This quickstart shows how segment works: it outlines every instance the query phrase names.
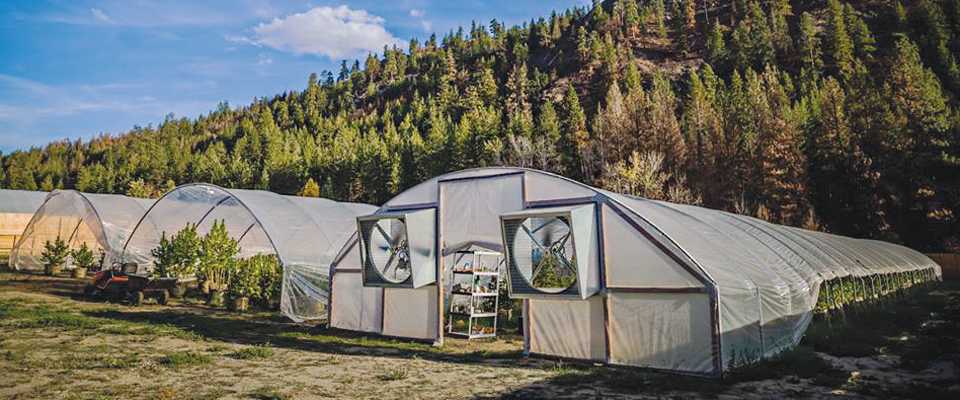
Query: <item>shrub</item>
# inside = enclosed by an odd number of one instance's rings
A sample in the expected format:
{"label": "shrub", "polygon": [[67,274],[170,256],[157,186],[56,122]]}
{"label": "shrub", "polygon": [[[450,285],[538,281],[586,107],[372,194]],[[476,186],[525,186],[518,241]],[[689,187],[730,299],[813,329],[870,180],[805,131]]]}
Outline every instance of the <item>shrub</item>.
{"label": "shrub", "polygon": [[208,234],[200,241],[199,246],[198,258],[200,263],[199,274],[202,284],[212,290],[221,290],[225,288],[229,281],[232,272],[236,267],[237,263],[234,258],[240,251],[237,241],[229,236],[224,221],[215,222]]}
{"label": "shrub", "polygon": [[197,236],[196,225],[188,224],[185,228],[168,240],[163,232],[158,247],[150,251],[155,260],[156,269],[153,273],[157,276],[170,276],[182,278],[191,277],[197,275],[197,265],[199,257],[201,239]]}
{"label": "shrub", "polygon": [[94,254],[88,247],[86,243],[83,243],[79,249],[71,252],[71,256],[72,256],[75,264],[78,268],[90,271],[93,271],[93,267],[98,264],[94,259]]}
{"label": "shrub", "polygon": [[262,276],[264,264],[262,261],[263,257],[259,255],[246,260],[242,260],[230,271],[229,284],[228,290],[230,295],[236,297],[254,297],[259,296],[262,292]]}
{"label": "shrub", "polygon": [[280,298],[282,288],[283,274],[283,268],[279,261],[275,255],[256,255],[249,260],[252,262],[257,262],[259,265],[261,280],[261,286],[262,290],[260,294],[260,298],[265,299],[276,299]]}
{"label": "shrub", "polygon": [[52,244],[48,239],[45,243],[45,250],[41,253],[43,262],[58,266],[64,264],[69,254],[69,248],[62,239],[58,236]]}

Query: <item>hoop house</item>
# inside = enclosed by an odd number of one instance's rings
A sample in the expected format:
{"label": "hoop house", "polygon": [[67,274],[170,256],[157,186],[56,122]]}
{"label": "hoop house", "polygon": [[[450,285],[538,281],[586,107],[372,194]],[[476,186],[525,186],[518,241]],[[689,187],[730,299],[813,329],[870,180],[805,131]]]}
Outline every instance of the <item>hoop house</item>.
{"label": "hoop house", "polygon": [[102,251],[104,255],[103,265],[108,266],[115,262],[123,247],[124,242],[136,224],[155,200],[135,198],[121,195],[84,193],[71,190],[55,190],[48,195],[43,203],[37,210],[14,249],[11,258],[11,266],[22,271],[43,271],[44,264],[41,258],[45,243],[60,238],[72,249],[76,249],[85,243],[95,254]]}
{"label": "hoop house", "polygon": [[46,192],[17,190],[0,190],[0,254],[10,254],[17,241],[37,210],[43,203],[48,193]]}
{"label": "hoop house", "polygon": [[190,224],[195,224],[199,235],[205,235],[215,222],[223,221],[229,234],[238,241],[241,251],[239,257],[246,258],[260,254],[277,256],[284,269],[281,309],[284,314],[296,321],[326,317],[329,267],[337,252],[352,234],[356,216],[372,212],[377,208],[364,204],[342,203],[320,198],[284,196],[268,191],[228,189],[209,184],[188,184],[176,188],[166,194],[153,205],[134,229],[122,252],[123,262],[135,262],[145,270],[152,270],[154,258],[149,253],[158,246],[162,234],[172,236]]}
{"label": "hoop house", "polygon": [[[855,239],[775,225],[752,218],[709,209],[650,200],[608,192],[545,172],[516,168],[483,168],[456,172],[431,179],[396,196],[372,215],[358,218],[360,232],[340,252],[331,275],[331,327],[442,342],[451,287],[452,254],[461,249],[481,249],[502,252],[511,297],[522,299],[526,353],[716,376],[742,362],[752,362],[797,345],[812,317],[823,282],[850,281],[863,297],[882,289],[882,282],[896,278],[907,284],[940,278],[940,268],[926,256],[904,247],[877,241]],[[435,277],[418,285],[370,279],[366,269],[390,258],[366,242],[365,221],[404,220],[403,236],[395,229],[384,237],[402,237],[406,247],[382,246],[390,251],[433,256],[433,261],[404,264],[412,276]]]}

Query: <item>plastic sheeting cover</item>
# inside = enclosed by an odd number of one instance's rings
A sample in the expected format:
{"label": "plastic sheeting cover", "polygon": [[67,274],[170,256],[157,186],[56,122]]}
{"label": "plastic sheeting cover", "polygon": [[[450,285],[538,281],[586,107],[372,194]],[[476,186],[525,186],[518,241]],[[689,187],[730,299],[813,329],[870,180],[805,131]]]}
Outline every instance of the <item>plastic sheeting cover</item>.
{"label": "plastic sheeting cover", "polygon": [[152,267],[153,259],[149,252],[158,246],[161,235],[173,236],[188,224],[196,224],[200,235],[206,234],[215,222],[223,221],[231,237],[238,240],[241,251],[239,257],[244,258],[259,254],[276,254],[284,267],[283,288],[280,311],[295,321],[323,318],[327,316],[330,264],[355,230],[355,217],[376,210],[374,206],[352,203],[339,203],[328,199],[285,196],[265,191],[221,188],[211,184],[191,184],[181,186],[167,193],[151,207],[131,234],[122,254],[124,262],[136,262],[147,269]]}
{"label": "plastic sheeting cover", "polygon": [[105,252],[103,266],[109,266],[118,259],[126,239],[136,224],[155,200],[151,199],[141,199],[120,195],[95,194],[83,193],[71,190],[57,190],[50,193],[37,211],[14,250],[10,264],[19,270],[35,271],[42,270],[44,264],[40,257],[46,241],[55,241],[58,237],[66,242],[71,249],[76,249],[85,243],[95,254],[101,251]]}

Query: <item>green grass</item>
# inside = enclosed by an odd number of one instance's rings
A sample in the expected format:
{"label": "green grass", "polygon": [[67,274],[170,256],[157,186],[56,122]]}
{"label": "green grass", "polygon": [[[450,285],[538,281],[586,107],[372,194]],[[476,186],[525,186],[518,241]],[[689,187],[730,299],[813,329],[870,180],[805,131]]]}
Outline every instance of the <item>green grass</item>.
{"label": "green grass", "polygon": [[395,381],[407,379],[408,375],[407,368],[395,368],[384,372],[375,376],[377,380],[382,381]]}
{"label": "green grass", "polygon": [[273,349],[266,347],[255,346],[257,347],[250,347],[241,349],[234,352],[230,355],[232,358],[246,360],[250,359],[263,358],[267,358],[271,357],[274,353]]}
{"label": "green grass", "polygon": [[157,362],[162,365],[174,368],[209,364],[213,362],[213,357],[207,355],[191,352],[185,352],[181,353],[175,353],[163,356],[157,359]]}
{"label": "green grass", "polygon": [[105,355],[99,354],[68,354],[57,363],[57,367],[70,370],[107,369],[125,369],[135,367],[139,362],[137,355],[121,355],[109,354]]}

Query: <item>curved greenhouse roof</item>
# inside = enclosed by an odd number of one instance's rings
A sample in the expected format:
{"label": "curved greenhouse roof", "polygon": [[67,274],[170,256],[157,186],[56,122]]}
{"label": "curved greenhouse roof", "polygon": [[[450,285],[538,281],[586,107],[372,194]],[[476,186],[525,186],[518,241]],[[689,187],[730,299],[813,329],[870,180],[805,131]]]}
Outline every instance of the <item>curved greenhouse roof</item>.
{"label": "curved greenhouse roof", "polygon": [[37,210],[43,203],[48,193],[36,191],[14,190],[0,189],[0,253],[6,253],[12,250],[15,245],[17,240]]}
{"label": "curved greenhouse roof", "polygon": [[76,249],[85,243],[95,254],[102,251],[104,255],[103,265],[111,265],[119,254],[126,239],[136,223],[155,200],[135,198],[121,195],[84,193],[71,190],[55,190],[48,195],[23,232],[12,253],[10,266],[23,271],[36,271],[43,270],[44,264],[41,257],[46,241],[54,241],[58,238],[63,239],[71,249]]}
{"label": "curved greenhouse roof", "polygon": [[132,232],[122,252],[123,262],[136,262],[145,269],[152,269],[154,258],[149,254],[158,244],[162,234],[174,235],[188,224],[197,224],[200,235],[208,232],[214,222],[224,221],[229,234],[239,242],[242,259],[259,254],[275,254],[284,266],[284,282],[281,310],[289,317],[298,321],[326,316],[329,267],[338,251],[348,239],[355,229],[354,217],[377,210],[375,206],[352,203],[343,203],[321,198],[285,196],[266,191],[222,188],[211,184],[189,184],[178,187],[167,193],[152,206]]}
{"label": "curved greenhouse roof", "polygon": [[[710,209],[651,200],[608,192],[542,171],[501,167],[464,170],[433,178],[396,196],[366,220],[403,217],[412,255],[416,235],[425,235],[436,257],[437,285],[407,286],[368,282],[366,254],[360,251],[361,238],[347,244],[332,275],[331,326],[395,336],[441,340],[445,327],[440,309],[448,309],[454,250],[481,249],[503,252],[512,297],[524,298],[525,348],[530,353],[712,375],[720,374],[738,362],[757,360],[798,344],[812,316],[823,282],[838,279],[859,282],[862,291],[883,286],[882,278],[895,275],[917,280],[940,278],[940,268],[932,260],[906,247],[878,241],[856,239],[776,225],[753,218]],[[537,277],[548,252],[565,255],[574,284],[557,288],[538,287]],[[436,231],[415,226],[414,214],[427,213],[436,218]]]}

